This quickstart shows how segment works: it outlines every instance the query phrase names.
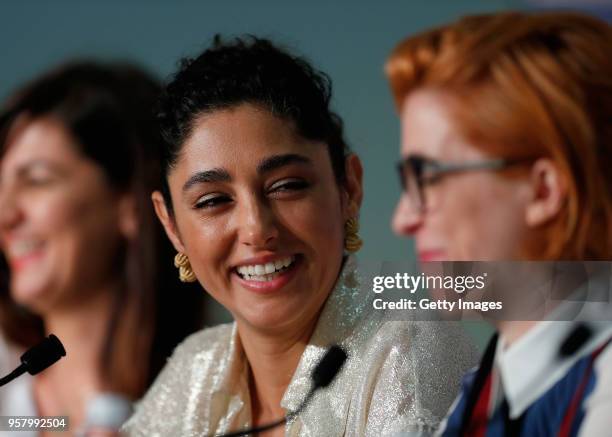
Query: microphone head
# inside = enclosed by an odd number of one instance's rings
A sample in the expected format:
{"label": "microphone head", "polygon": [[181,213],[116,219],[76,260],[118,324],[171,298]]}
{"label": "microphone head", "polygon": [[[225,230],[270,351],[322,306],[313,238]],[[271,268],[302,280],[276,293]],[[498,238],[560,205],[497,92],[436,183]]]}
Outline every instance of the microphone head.
{"label": "microphone head", "polygon": [[66,355],[66,352],[61,342],[55,335],[51,334],[38,344],[26,351],[26,352],[19,358],[29,374],[36,375],[56,362],[62,357]]}
{"label": "microphone head", "polygon": [[574,354],[592,338],[593,334],[592,329],[588,326],[582,323],[580,323],[575,327],[565,339],[561,345],[559,350],[559,354],[561,358],[568,358]]}
{"label": "microphone head", "polygon": [[126,398],[120,395],[112,393],[103,393],[97,395],[88,402],[86,410],[86,425],[87,429],[101,429],[109,431],[118,431],[123,423],[131,416],[133,408],[131,402]]}
{"label": "microphone head", "polygon": [[315,390],[317,388],[327,387],[333,380],[339,372],[347,358],[347,354],[343,349],[336,345],[332,345],[327,351],[315,368],[312,374],[312,378]]}

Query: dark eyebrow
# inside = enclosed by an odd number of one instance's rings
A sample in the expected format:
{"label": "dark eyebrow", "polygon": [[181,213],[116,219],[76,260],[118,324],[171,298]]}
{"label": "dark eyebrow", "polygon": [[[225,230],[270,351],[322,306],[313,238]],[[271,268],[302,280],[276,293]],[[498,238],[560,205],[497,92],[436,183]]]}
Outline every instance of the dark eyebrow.
{"label": "dark eyebrow", "polygon": [[231,176],[229,174],[225,169],[219,168],[208,170],[195,173],[187,180],[183,186],[182,191],[184,192],[188,190],[195,185],[200,183],[213,182],[227,182],[231,180]]}
{"label": "dark eyebrow", "polygon": [[277,169],[281,167],[296,163],[301,164],[307,164],[312,165],[312,161],[308,158],[304,156],[297,154],[284,154],[272,156],[263,160],[259,163],[257,167],[257,171],[260,175]]}

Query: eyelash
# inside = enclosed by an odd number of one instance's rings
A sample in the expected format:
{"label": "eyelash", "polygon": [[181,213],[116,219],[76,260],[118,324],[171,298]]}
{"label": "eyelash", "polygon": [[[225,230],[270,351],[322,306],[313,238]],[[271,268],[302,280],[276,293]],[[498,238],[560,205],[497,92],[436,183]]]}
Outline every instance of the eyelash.
{"label": "eyelash", "polygon": [[[281,183],[274,183],[267,192],[269,194],[293,192],[301,191],[307,189],[310,185],[307,181],[294,179]],[[222,205],[231,201],[232,200],[229,196],[223,195],[219,195],[217,196],[209,197],[197,202],[194,206],[195,209],[211,209]]]}
{"label": "eyelash", "polygon": [[49,184],[52,180],[53,179],[49,176],[28,176],[28,177],[24,179],[24,184],[28,186],[36,187],[45,185]]}
{"label": "eyelash", "polygon": [[307,181],[300,179],[288,179],[283,181],[280,181],[272,185],[268,192],[279,192],[296,191],[300,191],[306,189],[311,185]]}
{"label": "eyelash", "polygon": [[216,207],[231,200],[228,196],[222,195],[206,198],[198,202],[194,205],[195,209],[208,209]]}

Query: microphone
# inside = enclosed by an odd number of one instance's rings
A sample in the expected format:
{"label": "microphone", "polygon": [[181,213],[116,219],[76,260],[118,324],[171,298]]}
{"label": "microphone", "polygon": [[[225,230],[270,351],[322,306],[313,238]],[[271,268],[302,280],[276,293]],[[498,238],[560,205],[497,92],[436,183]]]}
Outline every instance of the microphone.
{"label": "microphone", "polygon": [[118,432],[122,425],[131,415],[133,410],[132,403],[128,399],[121,395],[113,393],[100,393],[87,402],[85,424],[82,431],[76,434],[78,437],[85,436],[92,430],[103,431],[109,433],[114,433]]}
{"label": "microphone", "polygon": [[336,345],[332,345],[319,362],[313,371],[311,376],[312,380],[312,386],[306,397],[295,411],[290,412],[284,417],[278,421],[256,427],[247,428],[243,430],[209,437],[236,437],[249,435],[269,430],[284,424],[298,415],[305,409],[318,389],[327,387],[332,382],[339,372],[347,358],[347,354],[343,349]]}
{"label": "microphone", "polygon": [[343,349],[336,345],[332,345],[327,351],[313,371],[312,375],[313,385],[311,392],[319,388],[325,388],[331,383],[340,370],[347,358],[347,354]]}
{"label": "microphone", "polygon": [[587,325],[583,323],[580,323],[568,334],[559,348],[558,354],[560,358],[564,359],[572,356],[588,342],[594,334],[593,330]]}
{"label": "microphone", "polygon": [[61,342],[55,335],[51,334],[39,343],[28,350],[20,357],[21,365],[14,370],[8,375],[0,379],[0,386],[5,385],[26,372],[32,375],[36,375],[52,365],[65,355],[66,357],[66,352]]}

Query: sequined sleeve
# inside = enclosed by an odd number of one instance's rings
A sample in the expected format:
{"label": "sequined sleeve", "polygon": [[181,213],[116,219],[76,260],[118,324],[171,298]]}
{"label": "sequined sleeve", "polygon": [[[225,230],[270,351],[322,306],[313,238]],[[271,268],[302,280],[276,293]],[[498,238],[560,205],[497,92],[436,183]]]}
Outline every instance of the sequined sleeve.
{"label": "sequined sleeve", "polygon": [[[425,436],[432,435],[445,414],[459,390],[459,383],[464,372],[476,363],[477,352],[457,322],[429,322],[411,321],[401,322],[372,323],[376,326],[375,334],[368,334],[365,325],[358,332],[367,334],[366,342],[354,335],[342,344],[352,356],[342,373],[332,385],[316,397],[306,412],[286,429],[286,436],[314,437],[322,435],[347,436],[383,436],[406,435]],[[307,376],[299,377],[291,384],[291,399],[286,399],[289,409],[294,409],[303,394],[302,385],[307,386]],[[319,351],[309,348],[308,355],[302,364],[316,362]],[[310,370],[298,369],[298,375],[308,375]]]}
{"label": "sequined sleeve", "polygon": [[365,377],[366,381],[360,394],[369,405],[363,405],[353,411],[366,410],[368,415],[361,435],[373,436],[389,436],[401,433],[411,433],[406,435],[429,435],[433,434],[459,390],[460,377],[477,361],[477,352],[463,332],[460,325],[454,322],[414,322],[388,322],[383,325],[374,340],[375,344],[369,344],[368,351],[372,365]]}
{"label": "sequined sleeve", "polygon": [[179,345],[158,377],[143,399],[137,404],[135,413],[122,428],[122,436],[139,437],[198,436],[206,429],[201,424],[202,415],[197,413],[201,403],[206,400],[205,394],[211,378],[217,373],[213,367],[221,362],[230,341],[233,329],[231,325],[223,325],[205,330],[192,335]]}

